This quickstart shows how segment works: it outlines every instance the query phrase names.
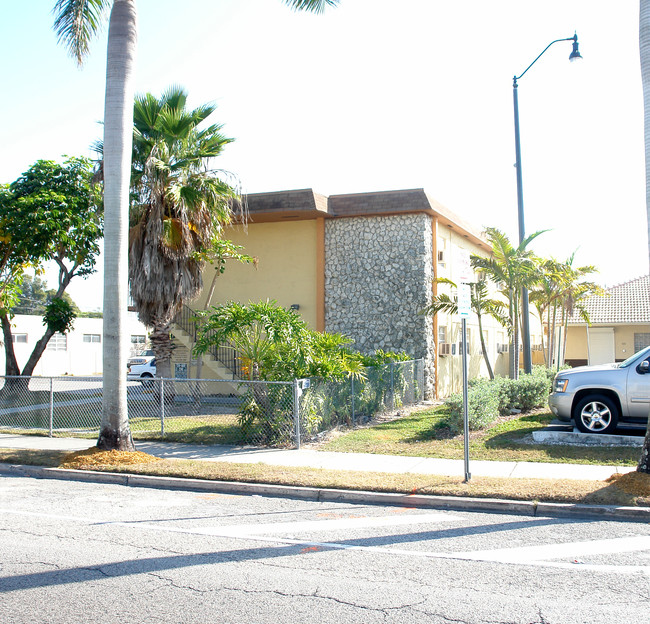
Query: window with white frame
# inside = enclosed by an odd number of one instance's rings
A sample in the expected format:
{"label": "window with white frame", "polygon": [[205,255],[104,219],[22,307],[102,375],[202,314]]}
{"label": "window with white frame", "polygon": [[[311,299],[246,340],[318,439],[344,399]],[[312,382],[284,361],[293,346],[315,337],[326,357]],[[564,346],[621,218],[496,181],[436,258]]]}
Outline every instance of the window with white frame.
{"label": "window with white frame", "polygon": [[445,326],[439,326],[438,329],[438,342],[439,344],[446,343],[447,341],[447,327]]}
{"label": "window with white frame", "polygon": [[83,334],[83,342],[86,343],[100,343],[101,341],[101,335],[99,334]]}
{"label": "window with white frame", "polygon": [[437,244],[437,258],[438,264],[442,267],[446,267],[446,241],[444,238],[438,237]]}
{"label": "window with white frame", "polygon": [[[470,327],[466,327],[466,353],[469,354],[471,353],[471,338],[472,332]],[[460,331],[458,335],[459,338],[458,343],[458,353],[462,355],[462,331]]]}
{"label": "window with white frame", "polygon": [[47,345],[46,349],[52,351],[67,351],[67,336],[64,334],[56,332],[50,339]]}
{"label": "window with white frame", "polygon": [[144,345],[146,342],[146,336],[144,335],[131,335],[131,343],[137,345]]}
{"label": "window with white frame", "polygon": [[28,341],[28,335],[25,333],[19,333],[15,334],[12,334],[12,342],[15,343],[27,343]]}

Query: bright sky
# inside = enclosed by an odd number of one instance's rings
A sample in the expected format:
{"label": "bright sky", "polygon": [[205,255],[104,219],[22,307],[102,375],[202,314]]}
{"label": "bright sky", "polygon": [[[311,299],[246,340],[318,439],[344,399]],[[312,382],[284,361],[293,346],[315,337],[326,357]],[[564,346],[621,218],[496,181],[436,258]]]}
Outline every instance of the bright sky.
{"label": "bright sky", "polygon": [[[277,0],[138,0],[139,24],[137,91],[160,94],[169,84],[187,87],[191,106],[213,100],[219,105],[214,117],[237,142],[229,146],[219,166],[237,174],[246,193],[311,187],[324,195],[421,187],[443,204],[478,227],[495,226],[518,238],[512,91],[512,82],[552,40],[578,35],[584,62],[568,63],[571,42],[555,43],[519,82],[523,185],[527,233],[551,228],[532,245],[539,254],[564,259],[576,250],[576,265],[596,264],[600,283],[609,286],[646,274],[648,251],[644,184],[643,109],[638,49],[638,2],[634,0],[463,0],[342,0],[340,7],[320,16],[294,13]],[[60,159],[62,155],[93,155],[88,146],[102,134],[106,31],[94,43],[87,64],[80,70],[57,42],[51,26],[54,0],[2,1],[0,44],[4,96],[0,105],[0,182],[11,182],[39,158]],[[69,292],[82,309],[101,308],[101,274],[70,285]]]}

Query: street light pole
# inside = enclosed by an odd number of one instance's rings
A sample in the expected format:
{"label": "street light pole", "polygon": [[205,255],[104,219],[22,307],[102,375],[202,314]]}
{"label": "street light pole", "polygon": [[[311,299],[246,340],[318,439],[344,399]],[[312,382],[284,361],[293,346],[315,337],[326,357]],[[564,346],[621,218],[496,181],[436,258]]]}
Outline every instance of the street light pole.
{"label": "street light pole", "polygon": [[[513,76],[513,98],[515,138],[517,192],[518,208],[518,223],[519,245],[523,243],[525,235],[523,192],[520,137],[518,94],[518,82],[544,53],[554,44],[563,41],[573,41],[573,49],[569,57],[572,62],[582,58],[578,49],[577,33],[573,37],[555,40],[548,45],[519,76]],[[524,287],[522,291],[522,346],[525,372],[529,374],[532,370],[532,361],[530,339],[529,304],[528,289]],[[518,358],[516,353],[514,359],[515,366],[518,366]]]}

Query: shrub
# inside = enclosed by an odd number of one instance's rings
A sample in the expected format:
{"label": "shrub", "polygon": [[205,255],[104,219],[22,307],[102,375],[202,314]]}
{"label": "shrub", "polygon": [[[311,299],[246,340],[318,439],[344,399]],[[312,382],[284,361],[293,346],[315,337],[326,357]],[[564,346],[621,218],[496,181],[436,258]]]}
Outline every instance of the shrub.
{"label": "shrub", "polygon": [[[470,430],[478,430],[488,427],[499,415],[499,403],[498,386],[490,382],[475,384],[468,391],[468,418]],[[444,401],[449,409],[449,415],[445,422],[455,434],[463,430],[463,393],[453,395]]]}
{"label": "shrub", "polygon": [[515,386],[515,396],[513,397],[515,402],[517,402],[511,406],[526,411],[545,405],[551,388],[551,381],[545,371],[544,367],[536,367],[531,374],[521,375]]}
{"label": "shrub", "polygon": [[[469,427],[473,430],[481,429],[487,427],[500,415],[510,414],[512,409],[518,409],[524,412],[545,405],[549,395],[555,371],[550,371],[544,367],[540,366],[534,368],[531,374],[521,374],[518,380],[501,377],[490,380],[484,378],[474,379],[469,382],[468,397]],[[463,428],[463,394],[456,394],[445,400],[445,404],[450,408],[450,414],[446,424],[456,433],[460,432]]]}

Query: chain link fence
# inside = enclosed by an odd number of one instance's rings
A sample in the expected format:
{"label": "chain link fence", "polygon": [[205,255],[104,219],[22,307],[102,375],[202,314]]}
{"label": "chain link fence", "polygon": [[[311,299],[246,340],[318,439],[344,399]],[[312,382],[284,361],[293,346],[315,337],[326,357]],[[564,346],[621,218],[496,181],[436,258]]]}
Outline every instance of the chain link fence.
{"label": "chain link fence", "polygon": [[415,404],[423,400],[424,380],[424,360],[413,361],[392,363],[384,366],[365,368],[363,377],[339,382],[333,382],[320,379],[310,379],[308,388],[302,389],[300,400],[300,427],[301,441],[313,440],[320,433],[341,427],[353,427],[370,421],[373,417],[397,410],[402,406]]}
{"label": "chain link fence", "polygon": [[[421,401],[424,384],[424,371],[422,360],[366,369],[364,378],[329,383],[318,379],[288,382],[152,379],[126,383],[130,426],[134,439],[159,439],[189,443],[292,447],[311,439],[321,432],[340,426],[352,426],[365,422],[377,414]],[[35,433],[57,436],[98,437],[102,408],[102,379],[98,377],[0,377],[0,433]]]}

